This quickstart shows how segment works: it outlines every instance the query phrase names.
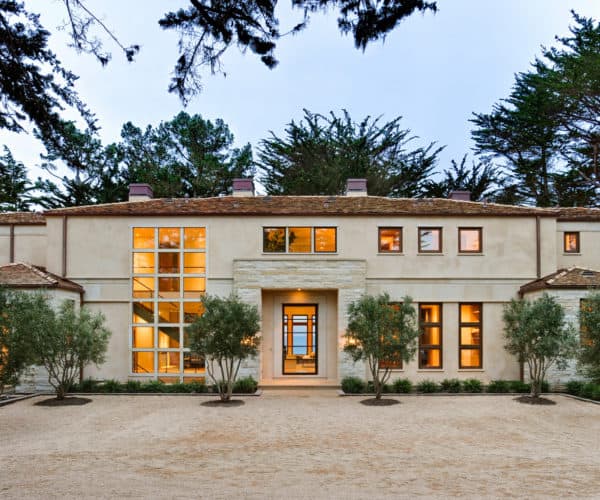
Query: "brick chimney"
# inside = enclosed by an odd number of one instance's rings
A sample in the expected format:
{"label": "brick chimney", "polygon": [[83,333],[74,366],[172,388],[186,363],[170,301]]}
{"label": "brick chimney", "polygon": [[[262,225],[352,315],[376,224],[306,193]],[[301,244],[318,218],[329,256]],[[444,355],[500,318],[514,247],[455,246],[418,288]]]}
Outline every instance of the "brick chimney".
{"label": "brick chimney", "polygon": [[128,201],[144,201],[149,200],[153,198],[153,191],[150,185],[141,183],[135,184],[129,184],[129,194]]}
{"label": "brick chimney", "polygon": [[470,201],[470,195],[471,195],[470,191],[462,190],[456,190],[450,192],[449,199],[453,200],[464,201]]}
{"label": "brick chimney", "polygon": [[367,179],[347,179],[346,192],[346,196],[352,197],[363,196],[367,196]]}
{"label": "brick chimney", "polygon": [[253,179],[251,178],[238,178],[233,180],[233,193],[232,193],[234,197],[242,197],[253,196],[255,195]]}

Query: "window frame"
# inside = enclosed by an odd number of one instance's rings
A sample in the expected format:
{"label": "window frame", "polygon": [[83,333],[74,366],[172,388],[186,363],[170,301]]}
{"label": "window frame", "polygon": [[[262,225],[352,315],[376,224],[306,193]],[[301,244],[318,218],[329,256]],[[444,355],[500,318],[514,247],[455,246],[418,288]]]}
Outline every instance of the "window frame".
{"label": "window frame", "polygon": [[[313,246],[313,254],[336,254],[338,251],[338,230],[337,226],[312,226]],[[335,246],[333,251],[316,251],[316,233],[317,229],[334,229]]]}
{"label": "window frame", "polygon": [[[418,370],[443,370],[443,336],[443,303],[439,302],[424,302],[418,304],[419,324],[418,355]],[[439,366],[432,367],[422,366],[421,357],[421,349],[427,350],[431,350],[435,349],[440,351],[440,361]],[[423,331],[425,327],[439,327],[440,333],[440,340],[439,344],[429,344],[423,345],[421,339],[423,335]],[[421,320],[421,308],[424,306],[439,306],[439,322],[431,322],[423,323]]]}
{"label": "window frame", "polygon": [[[316,226],[294,225],[292,226],[262,226],[262,254],[271,255],[296,255],[300,256],[313,255],[334,254],[338,253],[338,226]],[[294,252],[289,250],[289,230],[292,228],[309,228],[311,232],[311,249],[307,252]],[[265,249],[265,231],[269,229],[283,229],[285,241],[283,251],[269,251]],[[330,229],[334,231],[335,245],[333,250],[329,251],[317,251],[316,246],[316,231],[320,229]]]}
{"label": "window frame", "polygon": [[[463,254],[479,254],[483,252],[483,227],[458,227],[458,253]],[[478,240],[479,246],[477,250],[466,250],[461,248],[461,231],[478,231]]]}
{"label": "window frame", "polygon": [[[474,370],[483,369],[483,302],[460,302],[458,306],[458,363],[459,369],[463,369],[467,370],[472,369]],[[479,344],[475,346],[471,344],[461,344],[461,327],[479,327]],[[479,306],[479,322],[463,322],[462,320],[461,307],[464,305],[475,305]],[[464,350],[479,350],[479,366],[463,366],[461,360],[461,351]]]}
{"label": "window frame", "polygon": [[[418,254],[443,254],[443,227],[439,226],[431,226],[433,227],[425,226],[418,226]],[[439,250],[426,250],[422,249],[421,242],[421,232],[424,231],[435,231],[433,230],[439,231]]]}
{"label": "window frame", "polygon": [[[403,254],[403,226],[378,226],[378,253],[387,254]],[[399,230],[399,250],[386,250],[382,249],[381,244],[381,233],[386,230]]]}
{"label": "window frame", "polygon": [[[581,236],[579,231],[565,231],[563,234],[563,252],[566,254],[580,254]],[[576,248],[573,250],[569,250],[567,247],[567,235],[575,235],[576,239]]]}

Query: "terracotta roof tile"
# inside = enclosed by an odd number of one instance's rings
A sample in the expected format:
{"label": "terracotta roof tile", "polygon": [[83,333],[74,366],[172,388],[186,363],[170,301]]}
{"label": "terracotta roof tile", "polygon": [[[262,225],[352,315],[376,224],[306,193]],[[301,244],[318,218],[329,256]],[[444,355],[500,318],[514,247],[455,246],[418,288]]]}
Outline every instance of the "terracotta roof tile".
{"label": "terracotta roof tile", "polygon": [[559,208],[557,209],[559,213],[558,218],[559,221],[600,221],[600,208],[567,207],[563,208]]}
{"label": "terracotta roof tile", "polygon": [[11,288],[55,288],[74,291],[79,293],[83,291],[83,287],[74,282],[56,275],[45,270],[44,268],[24,263],[13,263],[0,266],[0,285],[4,285]]}
{"label": "terracotta roof tile", "polygon": [[519,293],[522,294],[544,289],[563,289],[574,288],[578,289],[595,288],[600,287],[600,271],[579,267],[573,267],[566,269],[560,269],[553,273],[525,284],[520,289]]}
{"label": "terracotta roof tile", "polygon": [[44,225],[46,224],[44,215],[42,213],[34,212],[7,212],[3,213],[0,213],[0,225],[16,224],[17,225]]}
{"label": "terracotta roof tile", "polygon": [[529,216],[533,215],[557,217],[557,210],[473,202],[434,198],[420,199],[374,197],[316,196],[273,196],[239,197],[228,196],[212,198],[168,198],[57,209],[44,212],[48,216],[76,215],[81,216],[145,216],[178,215],[184,216],[213,215],[233,216],[246,215],[293,215],[358,216],[371,215],[416,216],[426,215],[439,216]]}

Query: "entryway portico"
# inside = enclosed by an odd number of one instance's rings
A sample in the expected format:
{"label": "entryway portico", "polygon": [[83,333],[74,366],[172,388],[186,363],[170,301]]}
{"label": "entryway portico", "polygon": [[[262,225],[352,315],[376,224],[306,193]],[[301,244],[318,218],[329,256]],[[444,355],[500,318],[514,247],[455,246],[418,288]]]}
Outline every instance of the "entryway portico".
{"label": "entryway portico", "polygon": [[233,264],[234,290],[246,302],[256,304],[261,313],[262,329],[262,342],[258,359],[249,362],[242,369],[244,373],[257,377],[262,385],[337,385],[344,376],[355,373],[356,368],[352,362],[341,350],[347,321],[346,316],[348,304],[366,292],[366,262],[362,260],[320,259],[286,259],[264,260],[235,260]]}

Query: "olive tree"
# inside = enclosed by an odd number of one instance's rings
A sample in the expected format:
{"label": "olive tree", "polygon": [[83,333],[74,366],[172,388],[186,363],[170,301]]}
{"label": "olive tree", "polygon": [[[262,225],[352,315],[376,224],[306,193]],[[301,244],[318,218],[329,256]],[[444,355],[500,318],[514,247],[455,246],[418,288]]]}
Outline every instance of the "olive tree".
{"label": "olive tree", "polygon": [[104,316],[100,313],[93,314],[88,308],[82,307],[77,311],[74,301],[68,300],[63,301],[55,313],[46,300],[44,307],[44,328],[34,328],[31,333],[31,345],[36,363],[45,367],[48,373],[49,384],[55,389],[57,399],[62,400],[76,380],[80,373],[80,369],[91,362],[98,366],[104,362],[109,340],[111,333],[104,325]]}
{"label": "olive tree", "polygon": [[234,385],[242,360],[257,355],[260,338],[258,337],[259,325],[259,314],[256,306],[244,303],[234,293],[225,298],[208,295],[203,296],[201,300],[204,311],[187,329],[190,339],[190,349],[206,359],[206,370],[210,378],[218,389],[222,401],[230,401]]}
{"label": "olive tree", "polygon": [[555,365],[560,369],[564,369],[567,362],[575,356],[577,348],[577,340],[573,327],[566,322],[563,307],[552,297],[545,293],[541,297],[533,301],[522,300],[513,300],[504,307],[503,313],[505,349],[518,358],[519,362],[527,365],[531,384],[531,398],[538,398],[541,391],[541,386],[549,368]]}
{"label": "olive tree", "polygon": [[414,356],[416,352],[419,333],[416,320],[416,312],[410,297],[405,297],[401,303],[392,303],[388,294],[384,293],[378,296],[365,295],[348,306],[349,319],[345,337],[346,341],[343,350],[351,356],[354,362],[362,360],[367,362],[374,386],[376,399],[380,399],[384,385],[391,375],[390,366],[399,362],[409,362]]}
{"label": "olive tree", "polygon": [[581,338],[581,347],[579,361],[584,373],[595,381],[600,383],[600,292],[595,292],[588,295],[582,302],[579,315]]}

